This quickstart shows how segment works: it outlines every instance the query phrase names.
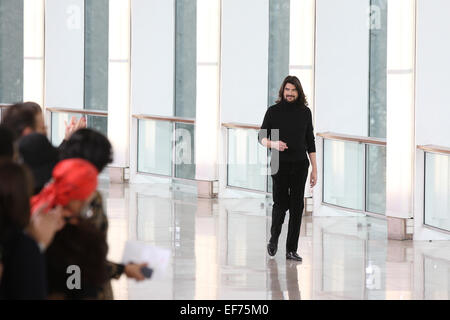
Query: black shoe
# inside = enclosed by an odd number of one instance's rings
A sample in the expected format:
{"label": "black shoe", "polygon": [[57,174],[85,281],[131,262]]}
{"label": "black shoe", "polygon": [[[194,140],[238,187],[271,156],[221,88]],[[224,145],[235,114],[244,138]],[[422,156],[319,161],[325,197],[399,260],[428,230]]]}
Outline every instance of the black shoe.
{"label": "black shoe", "polygon": [[286,259],[291,260],[293,260],[301,262],[302,260],[302,258],[295,252],[289,252],[287,253],[286,254]]}
{"label": "black shoe", "polygon": [[272,256],[274,256],[276,254],[277,250],[277,246],[278,245],[274,244],[269,243],[267,246],[267,250],[269,255]]}

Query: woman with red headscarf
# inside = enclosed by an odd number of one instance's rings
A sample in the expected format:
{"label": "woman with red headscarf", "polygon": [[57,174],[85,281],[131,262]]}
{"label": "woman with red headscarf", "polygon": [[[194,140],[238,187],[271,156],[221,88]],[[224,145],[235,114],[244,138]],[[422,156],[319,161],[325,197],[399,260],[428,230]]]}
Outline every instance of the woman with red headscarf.
{"label": "woman with red headscarf", "polygon": [[68,218],[76,218],[90,202],[94,196],[97,185],[97,177],[98,173],[96,168],[86,160],[80,159],[69,159],[59,162],[55,167],[52,174],[52,181],[37,195],[31,198],[31,211],[33,212],[39,207],[46,203],[50,209],[58,205],[63,206],[66,210]]}
{"label": "woman with red headscarf", "polygon": [[[37,195],[31,199],[32,210],[47,203],[49,208],[60,205],[64,210],[63,214],[67,222],[64,228],[56,234],[54,240],[46,251],[50,298],[65,299],[84,299],[95,298],[98,291],[106,281],[108,276],[106,263],[107,247],[106,239],[101,232],[85,219],[87,210],[96,193],[98,170],[89,162],[82,159],[67,159],[58,163],[53,170],[51,182]],[[70,290],[67,286],[68,277],[72,275],[67,273],[70,266],[78,266],[81,271],[81,289]]]}

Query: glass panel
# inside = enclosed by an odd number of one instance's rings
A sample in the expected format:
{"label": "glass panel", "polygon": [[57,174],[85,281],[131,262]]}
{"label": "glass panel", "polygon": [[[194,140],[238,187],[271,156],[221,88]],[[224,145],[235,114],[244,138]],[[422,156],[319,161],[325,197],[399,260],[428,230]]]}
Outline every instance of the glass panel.
{"label": "glass panel", "polygon": [[268,65],[269,83],[268,104],[273,105],[278,98],[278,93],[282,82],[289,72],[289,55],[290,5],[290,0],[269,0],[269,61]]}
{"label": "glass panel", "polygon": [[81,114],[58,113],[52,113],[51,116],[51,140],[52,144],[57,146],[60,145],[64,138],[65,134],[65,122],[69,122],[72,115],[78,118],[81,117]]}
{"label": "glass panel", "polygon": [[387,77],[386,73],[387,67],[387,0],[371,0],[370,25],[370,39],[369,43],[370,47],[369,64],[369,115],[370,119],[369,124],[369,136],[381,138],[386,138],[386,89]]}
{"label": "glass panel", "polygon": [[24,27],[23,23],[24,7],[23,0],[2,0],[0,3],[0,103],[13,103],[22,101],[23,97],[23,77],[24,51],[23,42]]}
{"label": "glass panel", "polygon": [[425,166],[425,224],[442,229],[450,231],[450,157],[445,155],[426,153]]}
{"label": "glass panel", "polygon": [[173,123],[166,121],[144,120],[138,120],[138,172],[150,173],[171,176],[172,174],[172,143]]}
{"label": "glass panel", "polygon": [[429,300],[450,300],[450,261],[435,259],[424,256],[424,299]]}
{"label": "glass panel", "polygon": [[177,123],[175,125],[176,130],[175,137],[175,177],[189,179],[195,179],[195,126],[191,124]]}
{"label": "glass panel", "polygon": [[84,98],[84,108],[92,110],[108,110],[108,59],[109,5],[109,0],[89,0],[85,2],[85,41]]}
{"label": "glass panel", "polygon": [[258,130],[234,129],[228,129],[228,185],[238,187],[261,191],[266,191],[267,175],[267,150],[258,143]]}
{"label": "glass panel", "polygon": [[364,210],[364,145],[356,143],[330,140],[324,139],[324,164],[323,201],[330,204],[358,210]]}
{"label": "glass panel", "polygon": [[195,118],[196,112],[196,71],[197,67],[196,46],[196,32],[197,10],[197,1],[193,0],[176,0],[176,16],[175,71],[175,116],[182,117]]}
{"label": "glass panel", "polygon": [[[60,145],[64,138],[65,134],[65,121],[70,122],[71,117],[75,116],[78,119],[84,115],[80,114],[74,113],[53,112],[51,115],[51,140],[52,144],[57,146]],[[94,129],[107,136],[107,118],[103,116],[86,116],[87,123],[87,127]]]}
{"label": "glass panel", "polygon": [[107,131],[108,121],[107,117],[93,116],[87,116],[87,124],[88,128],[91,128],[96,130],[107,136]]}
{"label": "glass panel", "polygon": [[386,147],[382,146],[368,145],[366,147],[367,154],[366,152],[366,211],[381,214],[385,214],[386,200]]}

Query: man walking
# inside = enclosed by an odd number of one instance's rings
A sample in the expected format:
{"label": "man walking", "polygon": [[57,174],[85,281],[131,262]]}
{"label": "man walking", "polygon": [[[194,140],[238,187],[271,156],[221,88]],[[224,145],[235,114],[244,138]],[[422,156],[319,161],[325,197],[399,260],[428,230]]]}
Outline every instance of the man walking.
{"label": "man walking", "polygon": [[297,261],[302,261],[301,257],[297,254],[299,234],[304,206],[304,193],[310,160],[312,167],[310,186],[314,188],[317,178],[316,152],[311,113],[299,79],[294,76],[287,76],[282,84],[279,93],[279,98],[274,106],[268,107],[258,137],[260,143],[273,151],[271,164],[273,187],[273,202],[271,236],[267,249],[270,256],[274,256],[277,251],[279,237],[287,210],[289,210],[289,221],[286,245],[286,258]]}

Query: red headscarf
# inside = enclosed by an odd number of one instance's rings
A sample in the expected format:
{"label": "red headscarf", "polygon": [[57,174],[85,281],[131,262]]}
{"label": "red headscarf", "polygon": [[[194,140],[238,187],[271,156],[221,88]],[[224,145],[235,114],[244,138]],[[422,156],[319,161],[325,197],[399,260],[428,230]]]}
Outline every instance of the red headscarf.
{"label": "red headscarf", "polygon": [[58,205],[66,206],[71,200],[85,200],[97,189],[97,181],[98,171],[92,164],[85,160],[81,159],[67,159],[58,163],[53,170],[52,175],[53,179],[39,194],[31,198],[31,212],[35,212],[35,210],[45,203],[48,203],[48,207],[47,211]]}

